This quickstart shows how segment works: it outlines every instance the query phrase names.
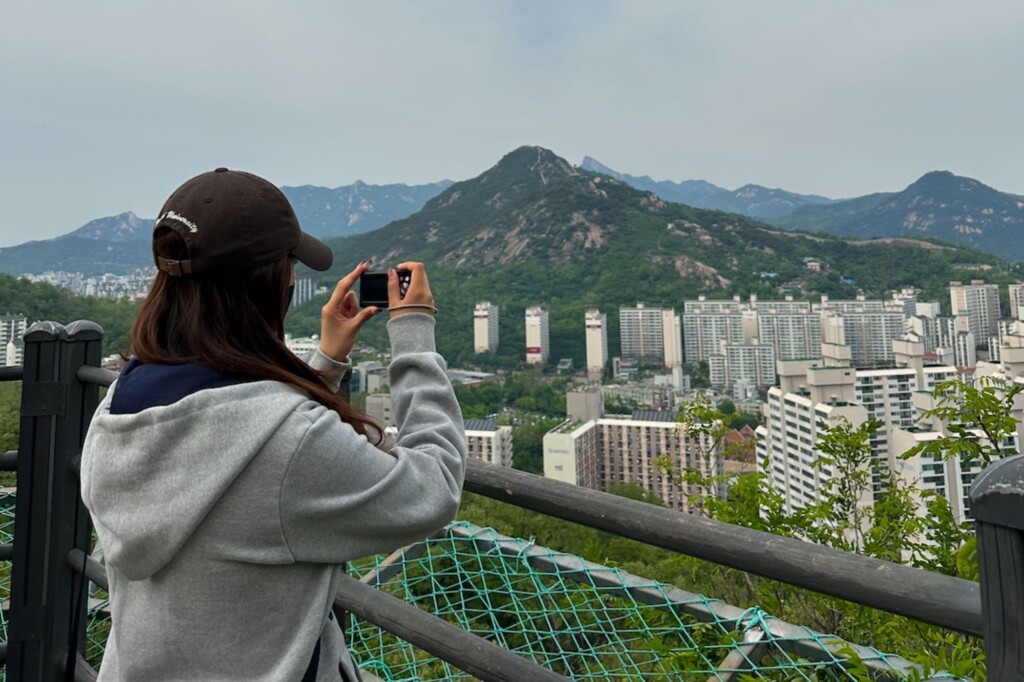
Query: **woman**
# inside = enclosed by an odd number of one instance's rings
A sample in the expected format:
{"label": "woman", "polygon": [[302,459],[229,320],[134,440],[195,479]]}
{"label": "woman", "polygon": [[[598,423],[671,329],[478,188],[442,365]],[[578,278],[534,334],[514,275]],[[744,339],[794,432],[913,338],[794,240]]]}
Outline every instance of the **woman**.
{"label": "woman", "polygon": [[358,308],[351,287],[368,266],[364,262],[341,280],[323,311],[321,344],[305,364],[284,347],[284,318],[294,280],[293,259],[325,271],[334,258],[326,245],[302,232],[284,195],[267,181],[246,173],[218,169],[189,180],[168,199],[154,228],[154,256],[159,272],[132,328],[132,358],[99,406],[84,444],[81,493],[97,529],[110,583],[112,624],[100,680],[332,680],[359,679],[331,610],[341,562],[394,549],[427,536],[451,520],[459,507],[466,448],[461,413],[433,340],[433,300],[422,264],[404,263],[413,276],[403,299],[393,270],[389,271],[390,384],[398,431],[397,445],[382,452],[380,430],[337,395],[359,328],[380,310]]}

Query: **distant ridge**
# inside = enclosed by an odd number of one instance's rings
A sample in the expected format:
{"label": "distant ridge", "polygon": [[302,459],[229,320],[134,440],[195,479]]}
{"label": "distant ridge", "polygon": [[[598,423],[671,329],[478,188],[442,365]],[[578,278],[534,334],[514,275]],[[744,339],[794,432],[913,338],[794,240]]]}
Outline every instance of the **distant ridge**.
{"label": "distant ridge", "polygon": [[[0,272],[17,275],[59,270],[95,275],[107,273],[122,274],[134,269],[152,267],[150,240],[153,218],[141,218],[131,211],[93,220],[67,234],[49,240],[35,241],[0,249]],[[387,185],[371,185],[358,181],[352,185],[334,188],[307,186],[282,188],[295,210],[303,229],[319,237],[349,235],[376,229],[394,220],[408,216],[418,210],[430,199],[451,185],[450,180],[422,185],[391,184]]]}
{"label": "distant ridge", "polygon": [[821,206],[805,206],[788,215],[772,220],[775,224],[790,229],[822,231],[837,235],[863,238],[876,237],[930,237],[975,248],[1013,260],[1024,261],[1024,197],[998,191],[974,179],[955,175],[948,171],[931,171],[900,192],[875,194]]}
{"label": "distant ridge", "polygon": [[376,229],[394,220],[403,218],[417,211],[430,199],[449,187],[453,183],[447,179],[439,182],[422,185],[391,184],[385,185],[371,185],[358,181],[351,185],[334,188],[312,186],[282,187],[283,192],[292,204],[304,230],[319,237],[351,235]]}
{"label": "distant ridge", "polygon": [[725,211],[762,219],[772,218],[788,214],[802,206],[829,203],[835,200],[823,196],[798,194],[780,189],[774,189],[752,184],[745,185],[735,190],[728,190],[703,180],[687,180],[682,182],[656,181],[648,176],[632,176],[615,171],[589,156],[585,156],[580,165],[582,169],[609,175],[639,189],[653,192],[663,199],[686,204],[694,207]]}

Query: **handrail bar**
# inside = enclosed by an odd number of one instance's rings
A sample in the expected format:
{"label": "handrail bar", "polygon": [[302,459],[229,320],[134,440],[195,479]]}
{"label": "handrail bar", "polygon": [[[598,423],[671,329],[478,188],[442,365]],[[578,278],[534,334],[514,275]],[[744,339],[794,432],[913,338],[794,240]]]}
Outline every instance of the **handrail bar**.
{"label": "handrail bar", "polygon": [[975,636],[983,636],[980,591],[977,583],[821,546],[808,542],[738,526],[514,470],[470,459],[466,473],[465,490],[531,510],[800,587]]}
{"label": "handrail bar", "polygon": [[16,471],[17,466],[18,452],[17,450],[13,450],[0,453],[0,471]]}
{"label": "handrail bar", "polygon": [[369,586],[346,574],[342,574],[334,603],[364,621],[368,622],[486,682],[564,682],[567,678],[477,635],[462,629],[387,593]]}
{"label": "handrail bar", "polygon": [[0,368],[0,382],[15,381],[21,381],[24,373],[24,368],[21,366],[5,366]]}
{"label": "handrail bar", "polygon": [[86,578],[105,591],[109,589],[105,567],[89,555],[85,554],[83,550],[76,548],[68,552],[67,561],[68,565],[75,571],[81,573],[83,566],[83,556],[84,558],[84,571]]}
{"label": "handrail bar", "polygon": [[76,370],[76,378],[83,383],[97,385],[103,387],[108,387],[118,378],[118,373],[112,370],[88,365],[83,365]]}
{"label": "handrail bar", "polygon": [[98,678],[98,673],[80,654],[76,659],[76,665],[74,673],[74,682],[95,682]]}

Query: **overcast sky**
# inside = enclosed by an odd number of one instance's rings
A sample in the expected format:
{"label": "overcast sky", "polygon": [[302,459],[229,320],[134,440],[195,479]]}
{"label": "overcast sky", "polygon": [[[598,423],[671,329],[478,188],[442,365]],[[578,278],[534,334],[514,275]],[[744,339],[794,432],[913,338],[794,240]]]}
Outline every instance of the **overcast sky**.
{"label": "overcast sky", "polygon": [[150,218],[178,183],[220,165],[254,171],[281,185],[419,182],[474,177],[520,144],[542,144],[577,165],[586,154],[621,172],[672,180],[705,179],[730,189],[749,182],[836,197],[903,188],[929,169],[945,169],[1024,195],[1024,3],[1019,0],[972,2],[936,0],[799,1],[489,0],[302,1],[46,2],[5,0],[0,15],[0,246],[60,235],[92,219],[130,210]]}

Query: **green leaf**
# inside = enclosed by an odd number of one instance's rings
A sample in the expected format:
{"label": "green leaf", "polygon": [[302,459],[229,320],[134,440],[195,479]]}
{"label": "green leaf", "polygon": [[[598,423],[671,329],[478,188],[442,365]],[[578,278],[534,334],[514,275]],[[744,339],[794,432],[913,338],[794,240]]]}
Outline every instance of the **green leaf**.
{"label": "green leaf", "polygon": [[971,537],[961,546],[956,555],[956,561],[957,571],[960,577],[968,580],[977,581],[980,579],[980,575],[976,537]]}

